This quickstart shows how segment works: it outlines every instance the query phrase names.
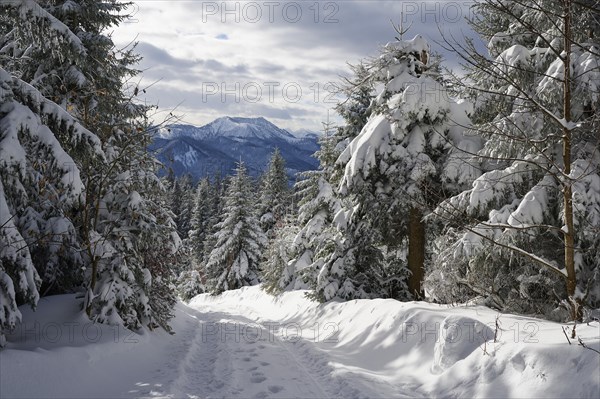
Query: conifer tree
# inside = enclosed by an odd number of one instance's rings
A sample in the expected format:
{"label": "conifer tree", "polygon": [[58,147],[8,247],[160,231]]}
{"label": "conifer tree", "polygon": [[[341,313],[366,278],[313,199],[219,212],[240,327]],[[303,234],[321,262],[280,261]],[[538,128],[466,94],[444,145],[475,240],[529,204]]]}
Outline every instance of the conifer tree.
{"label": "conifer tree", "polygon": [[207,236],[211,233],[211,227],[214,221],[215,204],[216,187],[212,187],[208,177],[204,177],[198,184],[195,194],[195,201],[191,221],[191,229],[189,233],[190,241],[190,245],[192,249],[193,255],[198,263],[202,263],[205,259],[205,249],[204,247]]}
{"label": "conifer tree", "polygon": [[[132,67],[140,58],[134,51],[134,47],[122,50],[116,48],[106,29],[117,25],[129,17],[123,12],[129,4],[112,0],[102,1],[79,0],[73,1],[40,3],[47,9],[58,16],[83,42],[88,56],[74,66],[64,59],[51,60],[36,71],[36,75],[43,73],[37,81],[89,129],[98,133],[107,157],[102,163],[91,159],[84,163],[86,194],[78,222],[81,230],[86,266],[87,292],[83,306],[89,317],[96,321],[122,324],[130,328],[160,326],[166,328],[175,300],[172,283],[174,277],[168,267],[181,243],[165,203],[164,188],[155,175],[158,164],[147,151],[151,136],[146,116],[149,106],[137,104],[134,98],[138,90],[130,81],[140,72]],[[66,87],[56,85],[49,72],[62,69],[70,79],[65,81]],[[42,46],[40,57],[45,56]]]}
{"label": "conifer tree", "polygon": [[[466,184],[477,171],[453,157],[453,147],[478,145],[464,138],[461,125],[468,124],[468,107],[449,98],[435,66],[428,65],[429,46],[422,37],[418,36],[411,40],[391,42],[384,47],[380,56],[365,63],[364,70],[369,72],[362,82],[369,82],[370,87],[382,84],[382,89],[374,96],[368,108],[369,116],[365,124],[340,155],[336,163],[344,168],[340,184],[341,208],[332,219],[340,237],[334,241],[334,251],[321,268],[315,294],[320,299],[384,296],[392,293],[398,298],[423,297],[421,284],[425,259],[425,229],[423,217],[440,198],[441,192]],[[396,255],[409,253],[404,260]],[[401,280],[408,277],[408,288]]]}
{"label": "conifer tree", "polygon": [[259,284],[259,264],[262,251],[266,243],[266,237],[260,226],[259,222],[253,211],[253,205],[251,201],[251,182],[244,165],[240,162],[237,167],[235,174],[231,179],[226,190],[221,220],[216,226],[217,231],[213,236],[215,244],[209,256],[205,266],[205,272],[207,279],[207,289],[214,294],[218,294],[226,290],[236,289],[243,286]]}
{"label": "conifer tree", "polygon": [[291,259],[293,252],[293,242],[298,233],[299,228],[293,224],[292,215],[289,215],[277,225],[274,228],[273,238],[269,241],[265,251],[265,259],[262,264],[261,273],[262,288],[267,292],[271,294],[276,295],[287,289],[296,277],[295,262]]}
{"label": "conifer tree", "polygon": [[174,220],[177,226],[178,235],[183,239],[187,239],[189,232],[192,228],[191,224],[192,220],[195,203],[194,192],[194,188],[192,182],[192,178],[188,173],[178,178],[174,178],[172,182],[170,208],[174,215]]}
{"label": "conifer tree", "polygon": [[[447,41],[470,66],[468,78],[456,80],[475,101],[475,132],[485,138],[485,146],[477,153],[483,160],[484,174],[474,182],[473,187],[444,203],[437,212],[454,231],[449,232],[450,239],[442,242],[436,270],[431,275],[431,292],[436,297],[461,301],[478,294],[490,299],[490,304],[504,310],[552,315],[559,297],[573,319],[582,317],[582,305],[597,307],[600,296],[599,285],[597,232],[600,225],[598,137],[597,126],[600,95],[599,44],[593,32],[600,30],[596,1],[545,0],[534,3],[517,0],[506,1],[480,0],[474,6],[478,17],[472,22],[474,28],[488,44],[489,58],[469,43],[463,45]],[[453,288],[460,283],[462,290]]]}
{"label": "conifer tree", "polygon": [[5,343],[4,335],[22,318],[17,306],[26,302],[34,307],[37,303],[41,281],[38,270],[57,279],[61,274],[47,271],[59,265],[81,267],[81,259],[78,255],[78,237],[73,221],[73,215],[84,194],[85,189],[80,159],[84,157],[104,159],[99,138],[80,124],[73,116],[30,84],[23,71],[31,64],[31,52],[40,43],[46,43],[45,47],[52,55],[69,54],[78,59],[85,56],[86,50],[81,40],[62,23],[35,2],[0,2],[0,127],[0,347]]}
{"label": "conifer tree", "polygon": [[281,223],[284,218],[289,206],[290,198],[287,175],[285,169],[285,162],[278,148],[276,148],[270,160],[268,169],[262,179],[261,186],[261,192],[259,206],[259,211],[261,227],[268,237],[272,235],[271,231],[277,224]]}
{"label": "conifer tree", "polygon": [[[115,1],[75,1],[3,2],[3,16],[1,53],[12,73],[38,90],[38,104],[46,104],[40,97],[53,100],[63,115],[54,119],[50,127],[59,143],[73,157],[61,160],[62,168],[70,167],[81,192],[75,205],[53,193],[51,197],[62,201],[61,206],[52,206],[59,214],[50,219],[34,206],[27,212],[41,220],[53,220],[40,226],[39,233],[29,228],[32,259],[40,259],[36,267],[42,278],[44,292],[70,292],[86,285],[87,293],[83,307],[93,320],[122,323],[129,327],[165,325],[174,302],[166,264],[180,242],[164,203],[164,191],[154,174],[157,164],[146,150],[150,140],[145,117],[148,107],[134,104],[130,79],[139,72],[131,67],[139,58],[132,49],[118,50],[105,31],[128,17],[122,13],[128,4]],[[94,134],[94,151],[72,139],[77,131],[66,119],[66,115]],[[36,188],[32,181],[23,185],[27,188]],[[39,176],[47,175],[45,166]],[[53,204],[45,200],[44,207]]]}
{"label": "conifer tree", "polygon": [[275,281],[265,275],[265,285],[269,285],[283,289],[306,289],[315,287],[318,273],[324,261],[331,254],[335,231],[332,225],[333,215],[340,209],[339,200],[335,194],[335,190],[331,182],[334,178],[335,162],[340,153],[335,147],[344,139],[334,133],[335,130],[332,123],[328,121],[323,123],[323,134],[319,139],[320,148],[314,155],[319,161],[319,169],[314,171],[308,171],[301,173],[295,187],[296,194],[299,206],[297,220],[299,229],[292,242],[289,266],[289,273],[282,275],[283,279]]}
{"label": "conifer tree", "polygon": [[178,279],[177,284],[177,290],[180,298],[184,301],[188,301],[197,295],[204,293],[207,290],[203,282],[203,275],[201,269],[196,267],[193,267],[188,270],[182,271]]}

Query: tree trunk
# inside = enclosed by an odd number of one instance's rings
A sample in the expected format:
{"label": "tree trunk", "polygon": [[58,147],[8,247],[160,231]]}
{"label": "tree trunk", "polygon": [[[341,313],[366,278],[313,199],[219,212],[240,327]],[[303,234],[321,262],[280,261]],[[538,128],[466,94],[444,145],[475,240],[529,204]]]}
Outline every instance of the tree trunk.
{"label": "tree trunk", "polygon": [[[573,320],[580,320],[582,317],[582,312],[580,300],[575,295],[577,283],[576,278],[574,248],[575,248],[574,239],[573,202],[572,184],[571,179],[567,177],[571,172],[571,146],[572,134],[570,125],[563,127],[563,159],[565,179],[563,190],[564,214],[564,218],[565,228],[563,228],[564,243],[564,254],[565,267],[567,274],[567,291],[568,299],[571,305],[572,314],[571,315]],[[564,0],[564,45],[565,55],[563,60],[564,66],[564,78],[563,82],[564,88],[564,119],[567,124],[571,122],[571,29],[571,16],[572,18],[571,0]]]}
{"label": "tree trunk", "polygon": [[408,267],[411,273],[408,283],[409,290],[413,296],[415,300],[423,299],[424,295],[422,284],[424,273],[425,249],[425,226],[422,220],[422,214],[420,210],[416,208],[411,208],[409,216],[409,229],[408,258]]}

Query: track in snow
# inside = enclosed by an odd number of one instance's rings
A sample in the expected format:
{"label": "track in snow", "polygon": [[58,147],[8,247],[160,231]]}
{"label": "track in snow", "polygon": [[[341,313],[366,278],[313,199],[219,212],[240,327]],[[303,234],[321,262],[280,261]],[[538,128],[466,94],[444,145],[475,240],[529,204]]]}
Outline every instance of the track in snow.
{"label": "track in snow", "polygon": [[[328,354],[322,351],[312,342],[299,339],[285,339],[275,325],[259,325],[242,315],[214,312],[202,312],[186,306],[183,310],[188,316],[184,330],[177,333],[168,357],[152,379],[151,390],[141,390],[137,393],[145,397],[188,398],[360,398],[381,396],[382,381],[353,375],[339,375],[330,364]],[[385,392],[393,391],[395,397],[419,397],[412,388],[408,393],[406,387],[394,387],[386,386]]]}
{"label": "track in snow", "polygon": [[[336,396],[333,392],[328,391],[298,360],[276,333],[274,328],[260,326],[241,316],[219,313],[202,313],[190,308],[185,308],[190,318],[187,323],[187,327],[166,366],[177,373],[164,385],[165,392],[147,392],[148,396],[158,397],[193,398],[219,398],[226,397],[255,398],[291,398],[295,397],[310,398],[322,398]],[[164,372],[158,379],[166,377]]]}

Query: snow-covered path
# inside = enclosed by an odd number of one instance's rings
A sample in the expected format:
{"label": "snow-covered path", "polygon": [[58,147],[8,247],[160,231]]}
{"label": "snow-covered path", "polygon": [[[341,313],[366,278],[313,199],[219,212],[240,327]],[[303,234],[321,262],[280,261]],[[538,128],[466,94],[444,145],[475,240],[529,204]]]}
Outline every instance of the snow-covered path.
{"label": "snow-covered path", "polygon": [[[25,324],[9,336],[9,345],[0,352],[0,398],[348,398],[467,397],[600,398],[600,355],[566,340],[561,328],[570,326],[517,315],[501,314],[481,306],[446,306],[419,302],[403,303],[391,300],[362,300],[321,304],[306,299],[303,292],[290,292],[277,297],[270,296],[258,287],[247,287],[217,296],[199,295],[188,304],[178,303],[172,325],[175,334],[170,335],[164,331],[144,332],[140,335],[119,328],[91,323],[80,310],[74,297],[67,295],[42,298],[37,313],[22,307]],[[598,322],[577,325],[577,335],[590,347],[600,350],[600,326]]]}
{"label": "snow-covered path", "polygon": [[179,358],[177,377],[169,387],[168,396],[178,397],[198,397],[202,398],[221,397],[265,398],[270,396],[281,397],[321,398],[330,396],[311,374],[297,359],[291,350],[272,332],[241,316],[218,313],[201,313],[189,308],[190,344],[185,350],[184,356]]}
{"label": "snow-covered path", "polygon": [[[180,309],[186,315],[185,330],[180,332],[180,337],[169,351],[170,355],[165,364],[151,380],[164,382],[159,385],[165,389],[156,389],[156,383],[152,390],[141,390],[139,394],[155,397],[192,398],[293,398],[372,397],[380,395],[383,382],[363,376],[347,378],[335,374],[326,352],[318,350],[317,342],[308,341],[297,334],[298,328],[295,324],[283,325],[273,322],[267,322],[261,325],[241,315],[208,311],[204,312],[185,306]],[[412,397],[421,396],[415,391],[395,391],[395,397]]]}

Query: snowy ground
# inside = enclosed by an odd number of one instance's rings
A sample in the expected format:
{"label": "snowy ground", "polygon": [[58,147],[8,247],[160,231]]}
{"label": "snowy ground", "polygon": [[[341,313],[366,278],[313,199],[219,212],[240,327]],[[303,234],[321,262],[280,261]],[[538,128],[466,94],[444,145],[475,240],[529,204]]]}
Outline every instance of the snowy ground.
{"label": "snowy ground", "polygon": [[[43,298],[36,313],[23,309],[26,324],[9,338],[9,346],[0,353],[0,398],[21,397],[135,397],[202,398],[225,397],[253,398],[400,397],[600,397],[600,355],[581,346],[568,344],[559,324],[515,315],[500,315],[500,327],[494,344],[496,312],[482,307],[448,307],[418,302],[402,303],[390,300],[364,300],[320,305],[304,298],[303,292],[287,293],[278,298],[269,297],[256,286],[226,293],[219,297],[197,296],[189,305],[179,304],[173,325],[176,335],[159,332],[136,335],[120,329],[90,324],[77,309],[69,295]],[[600,328],[598,322],[577,327],[578,334],[591,348],[600,349]]]}

